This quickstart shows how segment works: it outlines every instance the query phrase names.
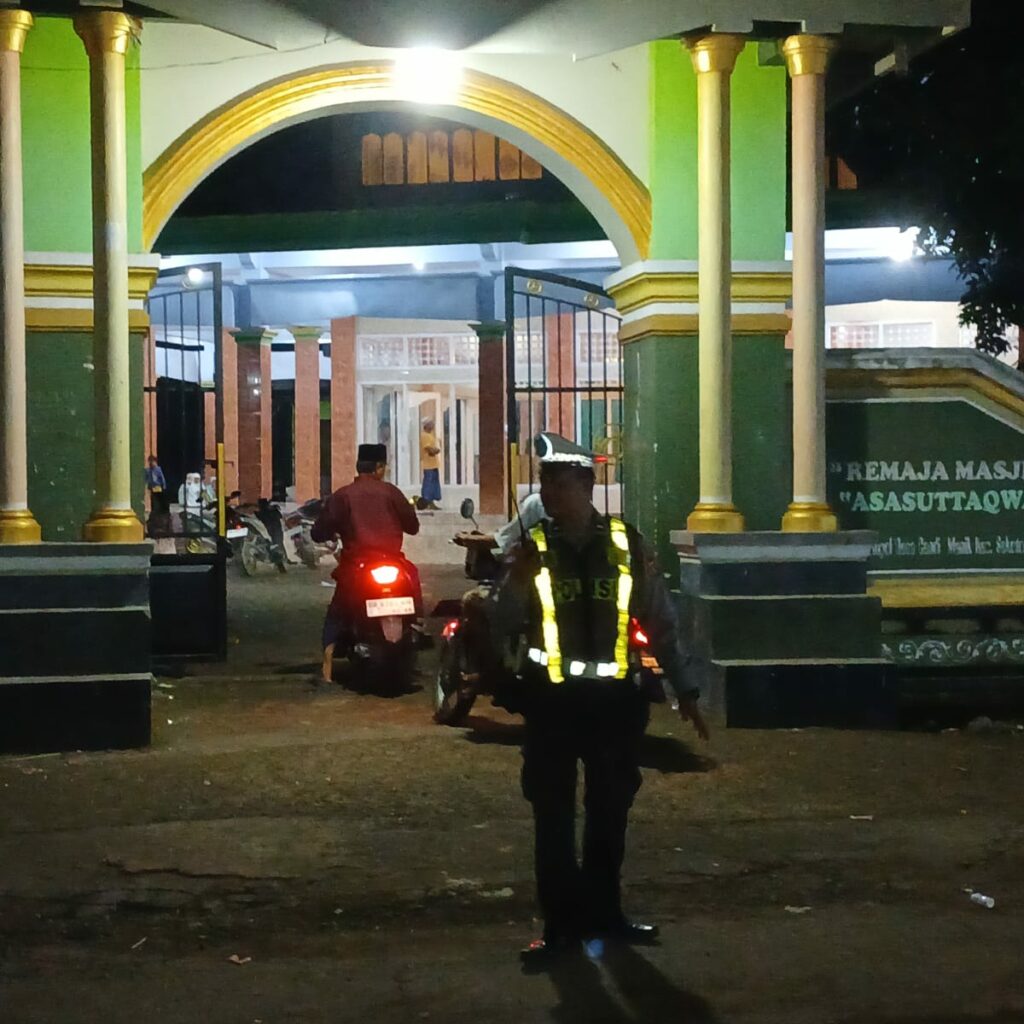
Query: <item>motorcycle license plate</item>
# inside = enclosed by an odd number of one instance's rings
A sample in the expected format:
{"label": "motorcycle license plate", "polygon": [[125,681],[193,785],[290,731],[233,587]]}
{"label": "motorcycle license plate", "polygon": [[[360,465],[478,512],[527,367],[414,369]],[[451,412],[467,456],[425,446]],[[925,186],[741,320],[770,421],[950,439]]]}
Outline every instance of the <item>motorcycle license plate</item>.
{"label": "motorcycle license plate", "polygon": [[379,618],[387,616],[402,616],[415,614],[415,604],[412,597],[398,597],[396,598],[370,599],[366,600],[366,613],[369,618]]}

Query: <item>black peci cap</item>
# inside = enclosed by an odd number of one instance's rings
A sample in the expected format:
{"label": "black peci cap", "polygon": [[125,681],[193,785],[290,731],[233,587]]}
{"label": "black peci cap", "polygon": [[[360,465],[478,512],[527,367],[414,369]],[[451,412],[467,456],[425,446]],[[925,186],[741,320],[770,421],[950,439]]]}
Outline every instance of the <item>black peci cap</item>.
{"label": "black peci cap", "polygon": [[387,462],[387,450],[385,445],[381,444],[362,444],[358,446],[357,459],[357,463],[366,463],[383,464]]}

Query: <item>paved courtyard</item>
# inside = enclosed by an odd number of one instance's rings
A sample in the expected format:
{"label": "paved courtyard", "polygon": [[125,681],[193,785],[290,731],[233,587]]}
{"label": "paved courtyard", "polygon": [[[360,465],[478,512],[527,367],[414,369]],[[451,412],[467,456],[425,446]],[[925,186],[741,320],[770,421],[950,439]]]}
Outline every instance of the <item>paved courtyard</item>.
{"label": "paved courtyard", "polygon": [[[656,708],[644,755],[645,783],[635,809],[625,876],[629,907],[662,927],[662,945],[593,962],[574,960],[550,975],[523,977],[514,953],[535,931],[528,807],[518,794],[519,722],[484,706],[464,731],[432,726],[427,691],[391,700],[310,685],[322,608],[330,595],[305,568],[288,575],[231,580],[231,656],[227,664],[160,681],[154,694],[154,742],[151,750],[0,759],[0,1019],[6,1024],[222,1024],[367,1021],[652,1022],[763,1024],[1004,1024],[1024,1020],[1024,825],[1019,782],[1024,775],[1024,732],[874,733],[717,731],[704,746],[665,707]],[[457,571],[426,572],[432,596],[455,596],[463,586]],[[968,887],[995,897],[993,910],[971,903]]]}

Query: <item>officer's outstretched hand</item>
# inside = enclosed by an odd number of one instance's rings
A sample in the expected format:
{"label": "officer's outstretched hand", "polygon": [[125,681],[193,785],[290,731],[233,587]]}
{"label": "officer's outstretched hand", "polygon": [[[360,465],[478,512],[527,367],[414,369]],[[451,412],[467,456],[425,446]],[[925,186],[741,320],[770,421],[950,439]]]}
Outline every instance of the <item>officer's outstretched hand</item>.
{"label": "officer's outstretched hand", "polygon": [[698,705],[697,699],[692,698],[680,698],[679,703],[679,711],[681,718],[685,721],[691,721],[699,737],[706,742],[711,738],[709,728]]}

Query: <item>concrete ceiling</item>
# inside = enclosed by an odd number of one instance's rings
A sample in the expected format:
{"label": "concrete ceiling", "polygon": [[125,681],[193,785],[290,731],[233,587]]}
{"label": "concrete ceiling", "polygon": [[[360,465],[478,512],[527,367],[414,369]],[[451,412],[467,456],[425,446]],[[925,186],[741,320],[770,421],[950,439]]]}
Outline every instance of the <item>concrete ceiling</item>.
{"label": "concrete ceiling", "polygon": [[671,37],[706,28],[772,37],[790,31],[843,33],[853,29],[863,39],[867,29],[877,40],[876,51],[908,29],[930,35],[967,26],[971,0],[371,0],[144,0],[146,7],[178,19],[199,23],[281,50],[342,37],[373,47],[427,46],[515,53],[563,53],[581,59],[660,38]]}

